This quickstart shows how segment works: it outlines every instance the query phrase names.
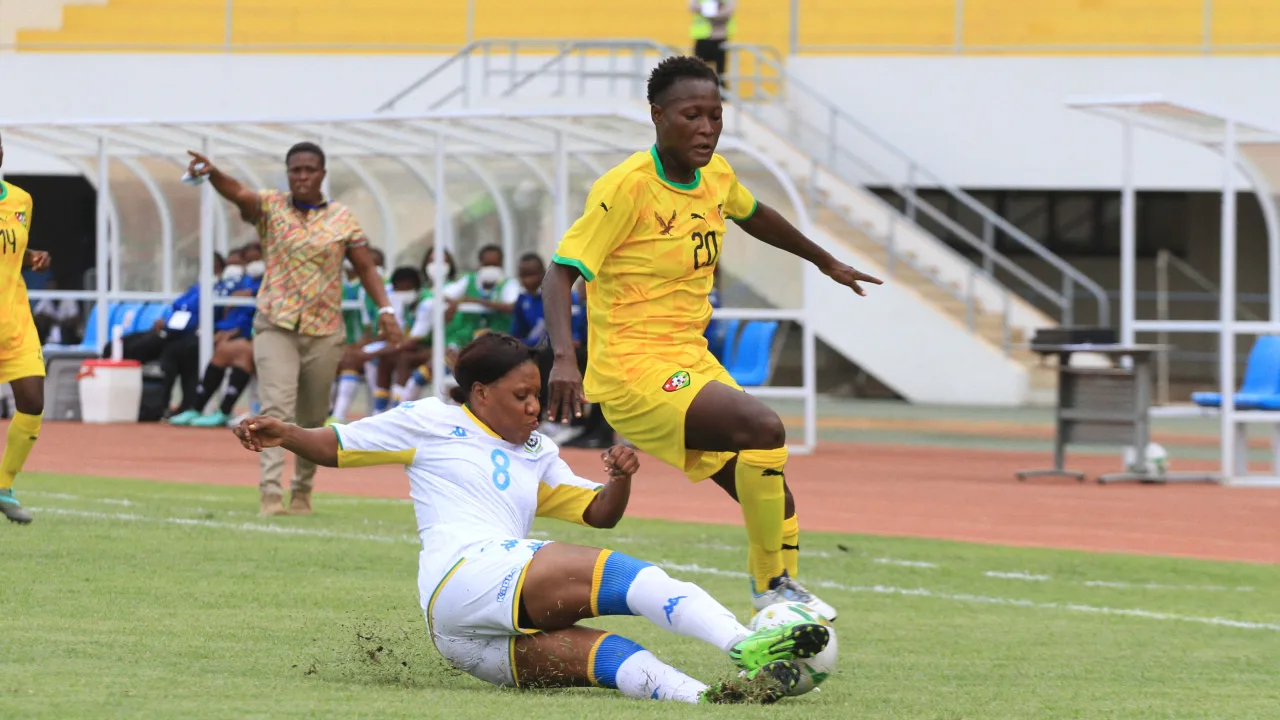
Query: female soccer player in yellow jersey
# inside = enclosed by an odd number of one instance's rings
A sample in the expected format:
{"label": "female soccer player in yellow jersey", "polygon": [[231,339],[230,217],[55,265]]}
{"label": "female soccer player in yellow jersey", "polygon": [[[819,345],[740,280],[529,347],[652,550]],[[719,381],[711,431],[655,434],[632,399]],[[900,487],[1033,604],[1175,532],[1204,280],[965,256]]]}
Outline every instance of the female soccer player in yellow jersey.
{"label": "female soccer player in yellow jersey", "polygon": [[[27,246],[33,203],[30,195],[14,185],[0,181],[0,384],[10,383],[14,398],[16,412],[8,427],[3,455],[0,459],[0,512],[11,521],[22,524],[30,523],[32,519],[14,496],[13,485],[39,435],[43,411],[45,370],[39,337],[32,316],[22,271],[25,266],[38,271],[47,270],[51,261],[48,252],[30,250]],[[0,167],[3,163],[3,144],[0,138]]]}
{"label": "female soccer player in yellow jersey", "polygon": [[[610,424],[640,449],[684,471],[695,482],[711,477],[741,504],[749,542],[749,567],[755,608],[782,601],[804,601],[830,620],[837,611],[797,583],[799,525],[783,473],[787,457],[784,425],[776,413],[740,388],[709,351],[703,333],[713,313],[708,300],[728,218],[764,242],[813,263],[830,278],[864,296],[861,284],[882,282],[844,264],[813,243],[774,210],[758,202],[740,182],[726,160],[714,152],[722,129],[722,105],[716,73],[696,57],[673,57],[660,62],[648,80],[648,98],[658,140],[651,149],[635,154],[596,181],[587,199],[585,210],[561,241],[543,285],[546,325],[556,358],[550,376],[549,412],[553,420],[579,416],[587,398],[599,405]],[[585,383],[577,368],[571,336],[570,289],[580,275],[588,281],[588,365]]]}

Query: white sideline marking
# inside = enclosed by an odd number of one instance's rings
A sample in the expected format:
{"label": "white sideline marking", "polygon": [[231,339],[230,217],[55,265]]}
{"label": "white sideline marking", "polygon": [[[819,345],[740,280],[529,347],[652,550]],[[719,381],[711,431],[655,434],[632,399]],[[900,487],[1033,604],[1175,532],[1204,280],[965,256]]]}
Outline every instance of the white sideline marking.
{"label": "white sideline marking", "polygon": [[[1233,620],[1228,618],[1186,616],[1136,609],[1125,609],[1070,603],[1038,602],[1020,599],[1003,598],[960,593],[956,594],[937,592],[921,588],[911,589],[880,585],[870,586],[850,586],[830,581],[815,581],[815,586],[852,593],[868,593],[929,598],[971,603],[998,605],[1026,608],[1136,617],[1147,619],[1202,624],[1242,629],[1280,632],[1280,624]],[[695,565],[664,562],[660,565],[667,570],[740,578],[746,578],[747,574]]]}
{"label": "white sideline marking", "polygon": [[891,558],[876,558],[872,561],[878,564],[905,567],[926,568],[937,569],[939,565],[929,562],[921,561],[903,560]]}
{"label": "white sideline marking", "polygon": [[397,537],[368,534],[342,533],[321,529],[251,523],[231,523],[189,518],[159,518],[132,514],[116,513],[105,513],[54,508],[31,508],[39,513],[84,517],[98,519],[149,522],[203,527],[274,534],[311,536],[337,539],[360,540],[394,543],[405,542],[420,543],[419,539],[405,536]]}
{"label": "white sideline marking", "polygon": [[[1235,620],[1227,618],[1186,616],[1136,609],[1113,608],[1072,603],[1042,602],[958,593],[937,592],[921,588],[913,589],[879,585],[869,586],[851,586],[831,581],[814,581],[814,586],[852,593],[866,593],[928,598],[961,602],[1038,609],[1122,616],[1253,630],[1280,631],[1280,624]],[[104,513],[53,508],[31,508],[39,513],[100,519],[196,526],[245,532],[257,532],[391,543],[419,544],[418,538],[333,532],[322,529],[248,523],[231,523],[194,519],[153,517],[123,513]],[[657,564],[667,570],[746,579],[746,573],[690,564],[681,564],[664,561]]]}
{"label": "white sideline marking", "polygon": [[1082,582],[1083,586],[1119,589],[1175,590],[1199,591],[1253,592],[1256,588],[1249,586],[1237,586],[1233,587],[1214,585],[1170,585],[1154,583],[1131,583],[1127,582],[1094,580]]}
{"label": "white sideline marking", "polygon": [[987,577],[1002,579],[1007,579],[1042,582],[1050,580],[1051,576],[1048,575],[1034,574],[1022,572],[1011,572],[987,571],[982,574]]}
{"label": "white sideline marking", "polygon": [[[125,499],[90,497],[61,493],[56,493],[32,490],[23,490],[21,495],[45,498],[130,506],[135,505],[136,501]],[[322,504],[347,505],[384,504],[400,505],[412,503],[411,499],[353,497],[347,496],[323,497]],[[222,496],[177,493],[156,496],[157,501],[174,500],[192,500],[201,502],[245,505],[245,498]]]}

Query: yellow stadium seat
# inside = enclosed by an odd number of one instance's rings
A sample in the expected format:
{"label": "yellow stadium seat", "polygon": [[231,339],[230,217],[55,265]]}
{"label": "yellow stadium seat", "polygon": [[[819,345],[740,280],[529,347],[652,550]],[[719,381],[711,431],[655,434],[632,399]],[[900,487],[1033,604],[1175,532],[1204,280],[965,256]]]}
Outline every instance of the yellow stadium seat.
{"label": "yellow stadium seat", "polygon": [[1193,48],[1202,44],[1203,0],[1012,0],[966,0],[964,8],[964,43],[970,47],[1063,49],[1116,47],[1161,49],[1174,47]]}
{"label": "yellow stadium seat", "polygon": [[1273,53],[1280,47],[1280,4],[1272,0],[1213,0],[1212,41],[1214,45],[1233,46],[1268,45]]}
{"label": "yellow stadium seat", "polygon": [[887,49],[904,48],[950,48],[954,46],[955,26],[955,0],[898,0],[892,3],[881,0],[805,0],[800,5],[799,24],[802,45],[822,47],[870,47]]}

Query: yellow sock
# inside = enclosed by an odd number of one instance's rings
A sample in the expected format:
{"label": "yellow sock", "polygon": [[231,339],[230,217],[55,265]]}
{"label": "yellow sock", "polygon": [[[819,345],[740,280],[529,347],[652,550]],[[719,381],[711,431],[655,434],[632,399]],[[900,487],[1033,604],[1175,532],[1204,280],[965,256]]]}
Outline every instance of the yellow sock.
{"label": "yellow sock", "polygon": [[17,474],[21,471],[38,437],[42,421],[42,416],[16,412],[9,425],[3,457],[0,461],[0,490],[12,489]]}
{"label": "yellow sock", "polygon": [[735,473],[735,485],[745,524],[750,545],[748,560],[754,587],[759,593],[768,589],[770,580],[781,575],[785,567],[781,551],[785,510],[784,469],[788,455],[786,447],[772,450],[749,450],[739,453]]}
{"label": "yellow sock", "polygon": [[785,519],[783,524],[782,548],[781,553],[786,571],[793,579],[799,576],[799,536],[800,530],[797,514]]}

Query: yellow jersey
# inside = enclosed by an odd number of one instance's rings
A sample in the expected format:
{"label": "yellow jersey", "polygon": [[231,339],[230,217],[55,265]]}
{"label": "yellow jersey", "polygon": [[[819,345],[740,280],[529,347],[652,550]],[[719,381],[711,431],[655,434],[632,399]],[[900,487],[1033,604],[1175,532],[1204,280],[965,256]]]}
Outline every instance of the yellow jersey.
{"label": "yellow jersey", "polygon": [[584,212],[562,239],[552,261],[577,268],[587,281],[588,365],[583,388],[594,403],[620,397],[630,382],[652,367],[653,360],[693,367],[708,352],[704,332],[713,312],[708,298],[714,284],[714,271],[722,250],[727,219],[742,221],[753,216],[757,203],[725,159],[718,154],[685,185],[667,180],[655,148],[635,154],[597,180],[589,193]]}
{"label": "yellow jersey", "polygon": [[34,350],[38,350],[40,346],[22,273],[23,262],[27,248],[33,203],[30,195],[19,187],[0,180],[0,361]]}

